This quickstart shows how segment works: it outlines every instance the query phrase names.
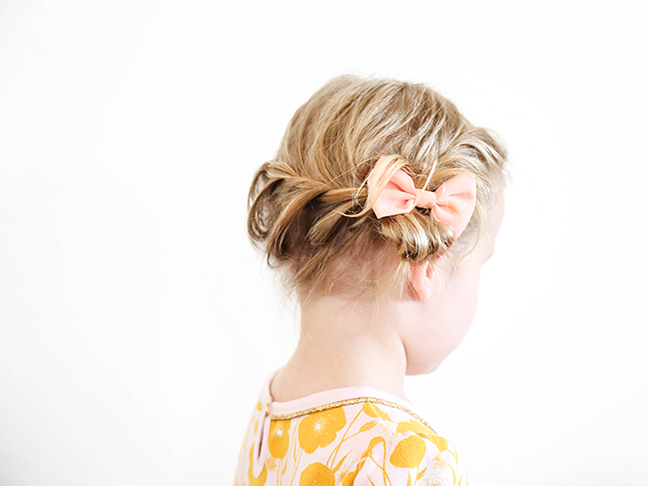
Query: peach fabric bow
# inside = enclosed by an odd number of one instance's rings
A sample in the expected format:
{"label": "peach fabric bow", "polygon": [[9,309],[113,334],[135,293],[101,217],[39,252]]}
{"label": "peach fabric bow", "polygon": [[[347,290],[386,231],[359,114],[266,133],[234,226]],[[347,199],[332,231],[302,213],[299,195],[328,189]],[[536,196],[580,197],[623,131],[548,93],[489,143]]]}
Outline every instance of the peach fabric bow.
{"label": "peach fabric bow", "polygon": [[367,182],[370,200],[373,200],[372,208],[377,218],[410,212],[414,207],[429,208],[433,217],[453,228],[455,239],[463,232],[471,217],[475,206],[476,194],[476,184],[475,177],[468,173],[460,174],[451,178],[440,186],[434,192],[415,188],[412,178],[401,169],[394,171],[389,170],[385,158],[377,162],[369,175]]}

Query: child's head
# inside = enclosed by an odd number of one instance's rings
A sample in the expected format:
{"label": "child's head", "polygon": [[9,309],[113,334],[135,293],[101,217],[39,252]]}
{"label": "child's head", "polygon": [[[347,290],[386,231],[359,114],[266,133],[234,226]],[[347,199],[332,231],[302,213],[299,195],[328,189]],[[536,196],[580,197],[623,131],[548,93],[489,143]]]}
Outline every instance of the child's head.
{"label": "child's head", "polygon": [[[270,265],[280,269],[288,287],[296,292],[302,304],[325,296],[342,295],[361,300],[378,298],[397,288],[403,290],[413,268],[427,261],[431,269],[440,264],[439,256],[461,257],[477,244],[503,186],[506,150],[493,132],[470,124],[452,103],[425,85],[386,79],[365,79],[346,74],[329,81],[298,109],[290,122],[275,158],[259,167],[250,189],[248,229],[252,240],[263,247]],[[410,212],[378,218],[368,205],[367,179],[377,160],[388,160],[392,168],[399,167],[409,175],[417,188],[431,191],[458,174],[470,173],[476,181],[476,206],[466,228],[457,238],[449,225],[432,217],[429,209],[415,208]]]}

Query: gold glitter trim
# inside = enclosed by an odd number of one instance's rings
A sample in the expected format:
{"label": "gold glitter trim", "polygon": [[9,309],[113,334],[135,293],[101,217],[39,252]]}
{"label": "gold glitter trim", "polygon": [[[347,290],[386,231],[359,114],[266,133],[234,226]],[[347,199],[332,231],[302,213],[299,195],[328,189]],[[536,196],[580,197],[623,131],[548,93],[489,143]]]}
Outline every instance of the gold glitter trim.
{"label": "gold glitter trim", "polygon": [[437,434],[428,423],[417,414],[408,408],[402,405],[382,399],[371,397],[359,397],[357,398],[347,399],[318,406],[296,412],[285,414],[276,414],[270,415],[270,420],[289,420],[293,418],[338,407],[355,404],[367,402],[375,403],[404,411],[428,428],[436,435]]}

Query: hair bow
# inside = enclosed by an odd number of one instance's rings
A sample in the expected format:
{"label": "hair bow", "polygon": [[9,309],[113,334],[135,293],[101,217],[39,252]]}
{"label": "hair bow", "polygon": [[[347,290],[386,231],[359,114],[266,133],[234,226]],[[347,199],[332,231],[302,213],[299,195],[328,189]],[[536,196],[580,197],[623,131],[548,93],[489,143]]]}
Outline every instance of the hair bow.
{"label": "hair bow", "polygon": [[389,162],[393,157],[381,157],[370,173],[367,181],[369,200],[373,202],[371,207],[378,218],[398,214],[409,213],[414,207],[429,208],[433,217],[453,228],[455,239],[463,232],[469,221],[475,207],[476,193],[476,184],[475,177],[469,173],[463,173],[453,177],[441,185],[434,192],[415,188],[412,178],[401,169],[394,170],[395,166],[389,167]]}

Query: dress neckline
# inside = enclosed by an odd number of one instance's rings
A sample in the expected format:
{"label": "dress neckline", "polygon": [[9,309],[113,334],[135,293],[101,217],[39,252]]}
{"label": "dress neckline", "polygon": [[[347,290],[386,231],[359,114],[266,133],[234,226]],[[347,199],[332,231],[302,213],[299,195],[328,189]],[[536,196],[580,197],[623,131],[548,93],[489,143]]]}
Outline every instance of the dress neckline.
{"label": "dress neckline", "polygon": [[283,402],[274,401],[270,393],[270,385],[276,371],[266,381],[262,388],[260,400],[262,409],[271,420],[285,420],[336,407],[367,402],[376,403],[405,411],[414,418],[432,430],[428,423],[412,410],[413,405],[408,401],[387,392],[366,386],[356,386],[332,389],[319,392],[300,398]]}

